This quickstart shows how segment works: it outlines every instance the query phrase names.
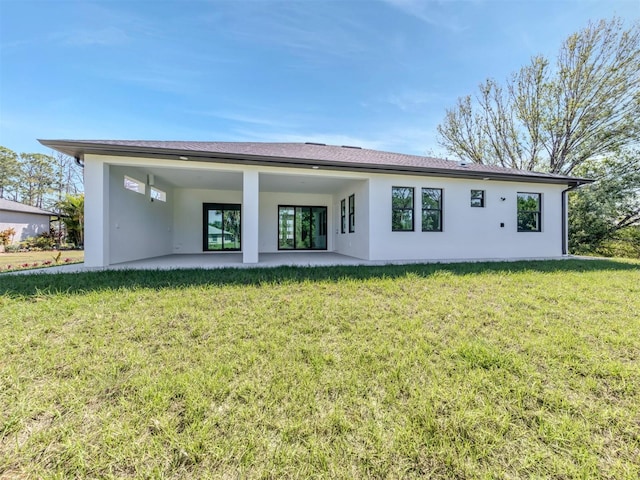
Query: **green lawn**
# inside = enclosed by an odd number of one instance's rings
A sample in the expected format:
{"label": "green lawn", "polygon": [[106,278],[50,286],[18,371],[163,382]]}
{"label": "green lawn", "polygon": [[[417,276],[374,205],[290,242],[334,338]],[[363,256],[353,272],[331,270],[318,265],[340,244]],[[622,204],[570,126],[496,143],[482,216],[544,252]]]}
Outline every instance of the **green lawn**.
{"label": "green lawn", "polygon": [[0,277],[0,477],[15,478],[437,478],[588,478],[637,479],[640,474],[640,262],[568,260],[551,262],[365,267],[296,268],[156,272],[122,271]]}
{"label": "green lawn", "polygon": [[[6,253],[7,252],[0,253],[0,273],[12,270],[31,268],[40,268],[50,266],[55,266],[56,264],[75,263],[82,262],[84,258],[84,251],[80,250],[64,250],[62,251],[37,251]],[[58,258],[58,253],[61,256]]]}

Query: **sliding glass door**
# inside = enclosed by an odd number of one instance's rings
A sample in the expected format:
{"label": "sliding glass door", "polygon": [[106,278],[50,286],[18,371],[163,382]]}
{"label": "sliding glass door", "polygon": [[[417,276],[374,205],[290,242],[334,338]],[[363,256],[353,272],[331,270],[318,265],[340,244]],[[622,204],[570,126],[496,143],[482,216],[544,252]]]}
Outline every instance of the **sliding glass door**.
{"label": "sliding glass door", "polygon": [[327,207],[291,206],[278,206],[278,250],[327,250]]}
{"label": "sliding glass door", "polygon": [[203,251],[239,251],[241,247],[241,212],[239,204],[219,204],[207,203],[203,205],[203,230],[204,234],[203,243]]}

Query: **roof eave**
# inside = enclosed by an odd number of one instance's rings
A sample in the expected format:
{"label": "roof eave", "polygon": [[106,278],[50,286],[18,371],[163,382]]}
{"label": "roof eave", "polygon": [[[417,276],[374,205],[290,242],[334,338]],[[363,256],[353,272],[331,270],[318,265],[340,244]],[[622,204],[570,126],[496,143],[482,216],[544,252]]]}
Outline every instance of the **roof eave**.
{"label": "roof eave", "polygon": [[[548,183],[576,186],[594,182],[593,180],[573,177],[550,177],[546,175],[520,175],[520,174],[444,168],[411,166],[366,164],[351,162],[339,162],[322,160],[245,154],[232,154],[179,149],[159,149],[155,147],[127,146],[57,140],[39,140],[39,143],[78,159],[84,159],[85,154],[107,155],[155,158],[171,160],[212,162],[287,167],[324,167],[332,170],[357,171],[377,173],[423,175],[427,174],[431,176],[493,180],[534,183]],[[188,160],[180,159],[187,156]]]}

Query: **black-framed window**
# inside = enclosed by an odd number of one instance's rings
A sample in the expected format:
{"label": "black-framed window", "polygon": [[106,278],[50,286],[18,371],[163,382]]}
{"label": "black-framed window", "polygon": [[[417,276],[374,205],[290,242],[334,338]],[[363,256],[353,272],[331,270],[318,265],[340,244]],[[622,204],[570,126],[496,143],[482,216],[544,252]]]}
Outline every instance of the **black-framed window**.
{"label": "black-framed window", "polygon": [[414,187],[392,187],[392,231],[414,231],[414,219],[413,215],[414,207]]}
{"label": "black-framed window", "polygon": [[203,203],[203,251],[237,251],[241,250],[241,204]]}
{"label": "black-framed window", "polygon": [[541,201],[542,193],[517,192],[517,228],[518,232],[541,232]]}
{"label": "black-framed window", "polygon": [[483,190],[473,190],[473,188],[470,192],[470,206],[473,207],[485,207],[485,191]]}
{"label": "black-framed window", "polygon": [[346,233],[346,200],[342,198],[341,203],[341,232],[342,234]]}
{"label": "black-framed window", "polygon": [[327,206],[302,206],[280,205],[278,208],[278,250],[327,250]]}
{"label": "black-framed window", "polygon": [[443,193],[442,189],[434,188],[422,188],[422,231],[425,232],[433,231],[438,232],[442,231],[442,199]]}
{"label": "black-framed window", "polygon": [[354,234],[355,230],[355,194],[353,194],[349,196],[349,232]]}

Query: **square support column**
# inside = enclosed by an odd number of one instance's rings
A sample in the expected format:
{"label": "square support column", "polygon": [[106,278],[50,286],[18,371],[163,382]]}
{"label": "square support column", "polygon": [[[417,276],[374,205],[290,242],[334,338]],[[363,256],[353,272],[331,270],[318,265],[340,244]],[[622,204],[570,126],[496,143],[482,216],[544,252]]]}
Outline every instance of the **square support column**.
{"label": "square support column", "polygon": [[84,264],[88,267],[103,267],[109,265],[109,165],[100,160],[94,159],[85,159],[84,173],[85,193],[85,213]]}
{"label": "square support column", "polygon": [[242,217],[242,245],[243,263],[258,263],[259,257],[259,172],[251,170],[243,172],[243,192]]}

